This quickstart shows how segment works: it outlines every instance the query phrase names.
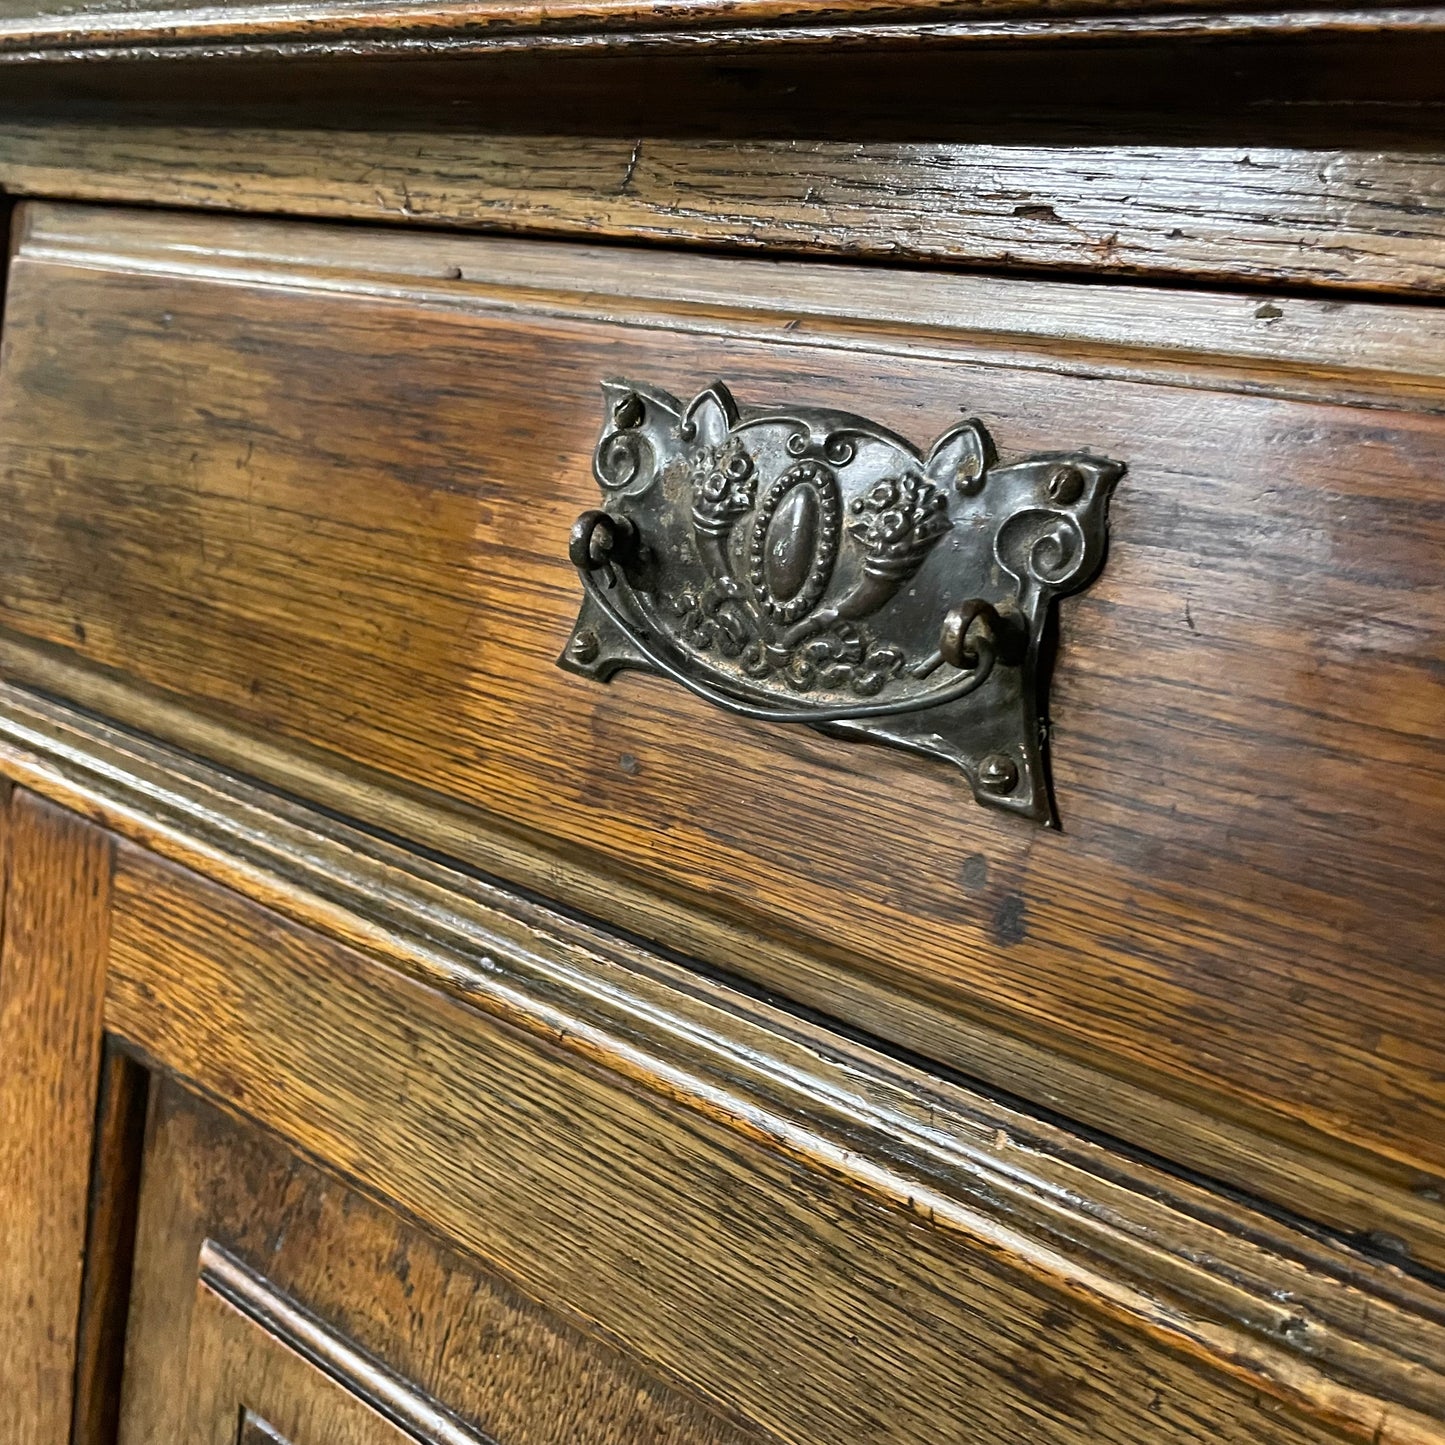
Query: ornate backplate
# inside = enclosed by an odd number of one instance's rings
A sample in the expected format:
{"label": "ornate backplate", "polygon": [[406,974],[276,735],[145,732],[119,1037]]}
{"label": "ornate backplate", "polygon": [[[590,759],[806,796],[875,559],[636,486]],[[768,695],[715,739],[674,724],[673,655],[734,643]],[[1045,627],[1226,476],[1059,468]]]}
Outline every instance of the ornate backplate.
{"label": "ornate backplate", "polygon": [[943,434],[925,456],[901,437],[858,416],[818,407],[740,408],[720,382],[685,405],[665,392],[621,380],[603,383],[607,418],[593,461],[605,506],[581,516],[569,548],[585,589],[580,616],[559,665],[604,682],[624,666],[657,672],[733,713],[882,743],[945,760],[963,770],[980,802],[1050,824],[1055,819],[1044,764],[1043,645],[1051,602],[1088,585],[1105,559],[1107,504],[1124,464],[1081,452],[1052,452],[1001,465],[982,423],[970,419]]}

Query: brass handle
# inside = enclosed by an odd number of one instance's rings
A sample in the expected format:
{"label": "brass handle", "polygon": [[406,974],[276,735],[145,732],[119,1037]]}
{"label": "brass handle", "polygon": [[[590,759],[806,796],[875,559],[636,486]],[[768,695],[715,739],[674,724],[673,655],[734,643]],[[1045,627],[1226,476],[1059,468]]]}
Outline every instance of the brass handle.
{"label": "brass handle", "polygon": [[593,463],[607,506],[581,515],[568,546],[583,585],[583,607],[560,665],[605,681],[622,666],[651,670],[736,715],[772,722],[804,723],[946,758],[964,769],[979,800],[1047,822],[1054,817],[1043,769],[1037,691],[1039,642],[1050,602],[1092,580],[1103,560],[1108,497],[1124,466],[1085,453],[1051,454],[1000,467],[988,432],[974,419],[954,427],[923,457],[907,441],[857,416],[815,408],[740,411],[725,387],[715,383],[685,408],[668,394],[623,382],[607,382],[608,417]]}

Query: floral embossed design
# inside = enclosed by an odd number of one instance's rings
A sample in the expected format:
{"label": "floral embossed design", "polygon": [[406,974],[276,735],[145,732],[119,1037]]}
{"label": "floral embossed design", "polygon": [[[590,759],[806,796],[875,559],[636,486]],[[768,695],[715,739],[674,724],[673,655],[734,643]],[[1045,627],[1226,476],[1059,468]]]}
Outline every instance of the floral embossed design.
{"label": "floral embossed design", "polygon": [[851,503],[852,520],[848,523],[849,534],[862,543],[868,553],[865,565],[871,571],[894,575],[911,573],[938,539],[952,527],[945,495],[922,477],[906,475],[881,481]]}
{"label": "floral embossed design", "polygon": [[791,690],[806,693],[819,688],[849,691],[860,697],[875,697],[889,680],[902,672],[906,658],[897,646],[876,644],[864,631],[844,622],[790,647],[757,641],[742,654],[743,671],[758,679],[778,674]]}
{"label": "floral embossed design", "polygon": [[1048,824],[1053,818],[1037,719],[1044,697],[1040,645],[1056,599],[1086,588],[1105,561],[1108,499],[1126,467],[1086,450],[1054,450],[1003,462],[982,421],[959,420],[923,449],[882,425],[830,406],[795,406],[785,399],[741,407],[720,380],[685,401],[659,389],[620,378],[603,382],[604,423],[591,463],[603,505],[580,514],[568,538],[568,555],[582,582],[585,601],[558,664],[603,682],[625,667],[647,670],[740,717],[821,728],[944,759],[962,770],[980,801]]}
{"label": "floral embossed design", "polygon": [[682,639],[703,653],[715,649],[725,657],[736,657],[755,640],[755,632],[736,600],[712,591],[703,592],[683,591],[671,600],[671,609],[679,621],[679,631]]}
{"label": "floral embossed design", "polygon": [[673,464],[684,469],[692,484],[693,518],[699,527],[714,533],[728,530],[740,517],[751,511],[754,505],[757,481],[753,460],[737,437],[730,437],[717,446],[702,448],[686,459]]}

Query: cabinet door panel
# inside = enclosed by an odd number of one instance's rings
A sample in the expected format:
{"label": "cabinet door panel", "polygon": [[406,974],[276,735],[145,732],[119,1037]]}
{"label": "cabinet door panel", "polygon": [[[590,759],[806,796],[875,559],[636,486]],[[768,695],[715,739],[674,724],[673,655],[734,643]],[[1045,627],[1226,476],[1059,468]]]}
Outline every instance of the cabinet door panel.
{"label": "cabinet door panel", "polygon": [[[398,1427],[372,1408],[357,1389],[376,1368],[331,1336],[330,1363],[347,1371],[339,1378],[332,1377],[206,1283],[207,1266],[228,1263],[209,1250],[191,1317],[186,1440],[194,1445],[362,1445],[414,1445],[416,1436]],[[253,1295],[253,1302],[285,1311],[289,1304],[261,1286]],[[418,1414],[436,1413],[430,1402],[411,1396]],[[449,1445],[479,1438],[456,1430]]]}
{"label": "cabinet door panel", "polygon": [[417,1439],[453,1445],[743,1445],[758,1437],[721,1421],[701,1404],[641,1371],[626,1357],[541,1310],[496,1276],[465,1259],[424,1231],[299,1158],[268,1134],[229,1118],[168,1081],[157,1088],[151,1111],[127,1354],[122,1445],[177,1441],[213,1445],[391,1445]]}
{"label": "cabinet door panel", "polygon": [[95,1239],[104,1190],[91,1191],[92,1153],[99,1104],[102,1139],[111,1140],[109,1104],[116,1091],[103,1088],[102,1008],[111,892],[112,841],[103,831],[0,779],[0,1198],[0,1441],[60,1445],[70,1438],[73,1411],[83,1420],[94,1418],[95,1395],[110,1363],[95,1336],[101,1325],[99,1267],[86,1268],[87,1238]]}

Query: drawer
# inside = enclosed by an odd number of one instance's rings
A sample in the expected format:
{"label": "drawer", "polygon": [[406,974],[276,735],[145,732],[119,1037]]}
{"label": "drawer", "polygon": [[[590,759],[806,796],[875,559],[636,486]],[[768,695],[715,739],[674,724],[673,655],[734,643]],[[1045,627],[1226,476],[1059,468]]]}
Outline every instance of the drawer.
{"label": "drawer", "polygon": [[[1445,978],[1440,955],[1445,786],[1441,765],[1442,315],[1430,308],[1109,288],[51,207],[23,210],[8,291],[0,388],[0,656],[8,677],[75,700],[795,998],[834,1017],[1342,1227],[1379,1232],[1428,1258],[1445,1259]],[[967,416],[983,418],[1004,460],[1075,449],[1128,465],[1111,503],[1108,559],[1090,588],[1062,602],[1048,699],[1058,829],[977,804],[959,771],[935,759],[723,712],[661,678],[628,671],[605,685],[556,666],[579,612],[568,529],[600,496],[591,470],[607,377],[690,397],[722,377],[743,406],[837,408],[925,446]]]}

